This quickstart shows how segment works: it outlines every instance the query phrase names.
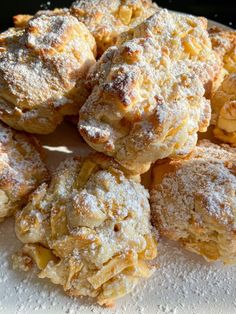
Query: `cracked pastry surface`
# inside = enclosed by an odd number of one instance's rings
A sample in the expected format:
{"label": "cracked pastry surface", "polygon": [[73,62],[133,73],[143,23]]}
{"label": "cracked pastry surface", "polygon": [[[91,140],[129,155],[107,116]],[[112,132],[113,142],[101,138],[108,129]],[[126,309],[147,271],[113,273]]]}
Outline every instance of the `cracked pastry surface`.
{"label": "cracked pastry surface", "polygon": [[0,121],[0,222],[5,217],[9,216],[26,203],[28,195],[43,182],[49,179],[49,174],[42,160],[40,146],[33,137],[11,129],[2,123]]}
{"label": "cracked pastry surface", "polygon": [[[207,97],[210,97],[213,82],[216,76],[218,76],[220,71],[219,58],[216,52],[212,50],[212,46],[207,29],[208,22],[206,18],[202,17],[197,17],[185,14],[184,15],[168,11],[167,9],[161,9],[156,13],[135,27],[128,30],[128,31],[121,33],[117,40],[117,44],[119,45],[129,40],[136,38],[147,38],[152,37],[163,47],[168,50],[171,59],[175,60],[179,59],[183,60],[189,58],[192,62],[192,66],[195,70],[203,82],[206,90]],[[199,63],[205,62],[204,71],[201,66],[198,68]]]}
{"label": "cracked pastry surface", "polygon": [[214,27],[209,30],[210,37],[212,44],[213,49],[217,54],[219,57],[221,64],[221,70],[218,75],[214,83],[213,89],[216,90],[219,86],[223,80],[225,76],[232,73],[236,73],[236,31],[230,30],[232,31],[224,30],[218,27]]}
{"label": "cracked pastry surface", "polygon": [[13,16],[13,22],[15,27],[18,28],[23,28],[27,27],[28,22],[33,18],[34,18],[38,17],[42,15],[53,16],[57,16],[57,15],[61,16],[65,15],[70,16],[70,14],[69,9],[63,8],[56,8],[52,10],[41,10],[37,11],[35,15],[18,14],[18,15]]}
{"label": "cracked pastry surface", "polygon": [[236,145],[236,72],[225,77],[219,88],[218,88],[213,96],[211,101],[213,114],[212,122],[215,126],[214,132],[214,136],[225,142]]}
{"label": "cracked pastry surface", "polygon": [[[176,20],[167,10],[163,10],[150,18],[148,25],[163,26],[160,30],[161,41],[152,31],[152,26],[138,37],[124,42],[118,47],[110,47],[91,70],[88,76],[88,84],[92,90],[92,93],[80,110],[79,131],[89,145],[96,150],[114,157],[120,164],[136,173],[142,173],[148,170],[152,162],[169,156],[174,157],[186,155],[194,148],[197,140],[197,131],[205,132],[210,120],[210,103],[205,97],[205,83],[211,79],[211,75],[214,71],[214,59],[212,67],[209,65],[212,52],[210,40],[201,19],[194,19],[180,16]],[[181,35],[177,27],[180,23],[182,18],[188,26],[188,31]],[[201,47],[201,41],[197,36],[183,37],[191,32],[195,35],[195,28],[197,28],[196,34],[201,33],[203,38]],[[171,22],[171,27],[165,27],[168,15]]]}
{"label": "cracked pastry surface", "polygon": [[16,214],[16,233],[19,239],[25,244],[22,253],[14,256],[13,260],[16,267],[27,270],[30,264],[29,256],[33,259],[40,270],[39,278],[49,278],[53,283],[62,285],[66,293],[75,296],[87,296],[95,298],[99,304],[109,306],[118,298],[132,291],[141,278],[150,277],[154,270],[150,263],[156,256],[156,243],[151,232],[150,216],[149,195],[142,185],[136,181],[138,177],[132,177],[115,162],[111,158],[97,154],[84,159],[78,158],[70,159],[63,161],[53,176],[50,184],[43,184],[32,194],[31,199],[27,206]]}
{"label": "cracked pastry surface", "polygon": [[187,249],[201,255],[209,261],[221,260],[225,263],[236,263],[236,198],[236,149],[228,147],[227,145],[219,146],[208,141],[203,141],[188,158],[177,161],[172,161],[168,160],[164,163],[155,166],[153,170],[153,182],[150,195],[153,223],[158,229],[160,234],[172,240],[178,241]]}
{"label": "cracked pastry surface", "polygon": [[25,28],[13,28],[0,35],[0,119],[13,128],[26,131],[30,133],[47,134],[53,132],[56,127],[62,120],[64,115],[76,115],[87,96],[87,92],[84,86],[84,79],[90,66],[95,63],[94,52],[95,54],[95,40],[84,25],[71,16],[67,15],[43,14],[30,20]]}
{"label": "cracked pastry surface", "polygon": [[78,18],[78,20],[84,23],[88,28],[95,38],[98,48],[98,54],[99,56],[109,47],[116,44],[117,36],[121,33],[139,24],[144,20],[156,12],[158,9],[157,5],[150,0],[116,0],[112,1],[106,0],[78,0],[73,3],[70,9],[71,13]]}

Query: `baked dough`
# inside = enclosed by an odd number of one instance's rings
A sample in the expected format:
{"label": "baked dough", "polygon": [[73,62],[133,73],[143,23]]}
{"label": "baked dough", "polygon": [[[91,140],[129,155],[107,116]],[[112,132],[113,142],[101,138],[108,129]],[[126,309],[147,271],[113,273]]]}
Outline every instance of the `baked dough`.
{"label": "baked dough", "polygon": [[63,162],[53,176],[50,185],[43,184],[32,194],[31,199],[27,206],[16,214],[16,233],[19,239],[24,243],[23,253],[14,256],[14,265],[26,271],[30,263],[29,256],[33,259],[41,271],[38,276],[42,278],[49,278],[53,283],[62,285],[66,293],[73,296],[89,296],[95,298],[99,304],[108,306],[113,304],[114,300],[130,292],[136,285],[141,277],[149,277],[154,270],[150,263],[156,256],[156,242],[151,232],[150,215],[150,208],[148,200],[149,194],[140,183],[131,179],[127,171],[123,172],[116,162],[108,157],[96,154],[84,159],[79,158],[69,159]]}
{"label": "baked dough", "polygon": [[19,14],[15,16],[14,15],[13,20],[14,26],[17,28],[22,28],[26,27],[29,21],[33,16],[32,15],[20,14]]}
{"label": "baked dough", "polygon": [[225,76],[231,73],[236,73],[236,31],[224,30],[220,28],[216,27],[214,27],[209,30],[209,32],[212,44],[212,47],[219,57],[221,64],[221,70],[214,83],[214,91],[219,87]]}
{"label": "baked dough", "polygon": [[73,3],[71,7],[71,13],[78,18],[78,20],[85,24],[93,35],[95,37],[98,49],[98,57],[109,47],[116,44],[117,35],[139,24],[158,10],[157,5],[150,0],[115,0],[111,1],[107,0],[78,0]]}
{"label": "baked dough", "polygon": [[[166,10],[162,10],[136,29],[146,30],[136,35],[131,31],[133,37],[138,37],[127,41],[123,40],[126,35],[122,36],[121,45],[117,47],[110,47],[91,70],[88,79],[88,84],[92,91],[90,96],[80,111],[79,131],[89,145],[96,150],[114,157],[120,164],[136,173],[142,173],[148,170],[152,162],[169,156],[173,157],[187,155],[194,147],[197,140],[197,131],[205,132],[209,124],[210,114],[210,108],[209,101],[204,97],[205,87],[213,79],[215,67],[214,55],[205,25],[200,19],[171,14]],[[185,22],[184,33],[178,31]],[[156,36],[158,28],[160,34]],[[193,34],[188,38],[188,33]],[[170,25],[165,21],[169,20]]]}
{"label": "baked dough", "polygon": [[90,66],[95,63],[95,40],[83,24],[77,21],[77,19],[68,15],[49,15],[41,15],[30,20],[25,28],[13,28],[0,35],[0,119],[15,129],[24,130],[31,133],[46,134],[54,131],[56,127],[62,120],[64,115],[73,115],[78,114],[79,108],[83,103],[87,97],[88,93],[84,86],[84,79]]}
{"label": "baked dough", "polygon": [[[213,82],[218,75],[221,69],[220,65],[220,61],[217,53],[213,51],[207,28],[208,23],[206,18],[202,17],[196,17],[191,15],[174,13],[163,8],[142,23],[122,34],[121,33],[117,40],[117,44],[119,45],[134,38],[145,38],[152,37],[163,47],[168,50],[171,60],[191,60],[192,66],[203,82],[206,90],[206,96],[210,98]],[[199,62],[205,62],[204,72],[201,66],[199,68]]]}
{"label": "baked dough", "polygon": [[54,8],[56,9],[50,10],[39,10],[35,15],[31,15],[19,14],[13,17],[13,22],[15,27],[18,28],[23,28],[27,27],[28,22],[33,18],[38,17],[42,15],[54,16],[59,15],[59,16],[64,15],[70,15],[69,9],[63,8],[65,9]]}
{"label": "baked dough", "polygon": [[236,263],[236,158],[236,149],[226,146],[219,146],[208,141],[200,142],[200,144],[188,158],[177,161],[166,160],[166,162],[156,165],[153,170],[153,185],[151,191],[151,207],[153,220],[153,224],[157,227],[161,234],[172,240],[179,241],[187,249],[201,255],[209,261],[221,260],[225,263]]}
{"label": "baked dough", "polygon": [[9,216],[22,207],[22,205],[26,203],[28,195],[31,192],[38,186],[49,178],[48,172],[42,160],[42,155],[40,147],[35,138],[11,129],[2,123],[0,121],[0,222],[4,217]]}
{"label": "baked dough", "polygon": [[212,105],[213,114],[212,123],[215,124],[214,135],[219,139],[225,142],[236,145],[236,72],[225,77],[222,83],[218,89],[215,93],[211,101]]}

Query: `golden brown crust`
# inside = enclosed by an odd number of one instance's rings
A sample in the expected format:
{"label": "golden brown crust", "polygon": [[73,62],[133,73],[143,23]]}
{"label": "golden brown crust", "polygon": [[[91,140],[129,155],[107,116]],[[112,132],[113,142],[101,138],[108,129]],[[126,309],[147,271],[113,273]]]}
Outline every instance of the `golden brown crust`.
{"label": "golden brown crust", "polygon": [[[159,42],[159,44],[169,50],[170,56],[173,59],[189,59],[193,62],[192,66],[203,82],[206,92],[206,97],[210,98],[212,91],[212,86],[213,82],[218,75],[221,68],[220,65],[220,61],[218,55],[213,51],[210,39],[207,30],[208,23],[206,18],[202,17],[196,17],[189,15],[182,15],[171,12],[165,9],[162,9],[135,27],[125,32],[121,33],[117,40],[118,45],[128,40],[135,38],[146,38],[150,36]],[[193,63],[198,61],[205,62],[205,69],[203,72],[202,67],[198,68],[198,63]]]}
{"label": "golden brown crust", "polygon": [[15,16],[14,15],[13,20],[14,26],[17,28],[25,28],[27,25],[29,21],[33,16],[31,15],[19,14]]}
{"label": "golden brown crust", "polygon": [[28,195],[43,182],[49,180],[49,174],[42,160],[42,152],[39,144],[34,137],[13,130],[6,126],[0,122],[0,220],[10,215],[23,206],[26,203]]}
{"label": "golden brown crust", "polygon": [[78,0],[73,3],[70,9],[72,14],[78,18],[78,20],[84,23],[95,37],[98,48],[98,56],[101,56],[104,51],[109,47],[116,44],[117,36],[121,33],[128,30],[128,29],[137,25],[150,16],[155,13],[158,9],[157,5],[150,0],[115,0],[111,1],[107,0]]}
{"label": "golden brown crust", "polygon": [[213,88],[214,91],[219,87],[225,76],[231,73],[235,73],[236,71],[236,31],[228,31],[217,27],[212,27],[209,31],[213,49],[217,54],[221,63],[221,70],[215,80]]}
{"label": "golden brown crust", "polygon": [[52,10],[41,10],[37,11],[35,15],[33,15],[19,14],[13,17],[13,19],[14,27],[19,28],[26,28],[28,24],[29,21],[33,18],[38,17],[42,15],[53,16],[60,16],[65,15],[69,16],[70,14],[69,10],[65,8],[61,9],[62,8],[56,8]]}
{"label": "golden brown crust", "polygon": [[214,49],[220,57],[223,62],[223,64],[225,68],[229,73],[236,72],[235,62],[236,62],[236,31],[233,30],[231,31],[224,30],[216,27],[209,29],[210,38],[212,43],[213,50]]}
{"label": "golden brown crust", "polygon": [[118,298],[130,292],[137,285],[139,278],[151,276],[153,269],[148,262],[156,257],[156,243],[151,233],[150,216],[150,209],[148,201],[148,193],[142,185],[130,179],[128,175],[121,171],[119,165],[109,157],[100,154],[96,154],[85,158],[77,157],[65,160],[54,174],[49,185],[43,184],[32,194],[31,199],[27,206],[16,215],[16,233],[19,239],[26,244],[21,255],[15,256],[15,262],[24,263],[24,256],[29,256],[34,260],[41,271],[38,276],[42,278],[49,278],[53,283],[62,285],[66,293],[75,296],[86,296],[95,297],[100,305],[110,305]]}
{"label": "golden brown crust", "polygon": [[236,217],[235,213],[236,207],[236,149],[226,146],[219,146],[208,141],[202,141],[188,158],[177,161],[173,161],[167,160],[165,163],[156,165],[153,170],[153,182],[151,190],[151,206],[153,222],[160,232],[160,234],[177,241],[181,243],[188,249],[201,255],[210,261],[215,260],[220,260],[226,263],[236,262],[236,232],[235,225]]}
{"label": "golden brown crust", "polygon": [[[122,44],[118,47],[110,47],[91,70],[88,79],[88,84],[92,91],[90,96],[80,111],[79,129],[86,142],[95,149],[113,157],[126,168],[138,173],[142,173],[148,170],[152,162],[169,156],[173,157],[187,155],[194,147],[197,140],[197,131],[205,132],[209,124],[210,114],[209,102],[204,96],[205,92],[204,87],[205,83],[212,80],[215,62],[209,38],[202,19],[171,14],[166,10],[162,10],[134,30],[127,33],[127,35],[135,38],[128,41],[121,39]],[[137,30],[145,28],[141,33]],[[185,34],[194,33],[189,37]],[[158,28],[160,34],[156,33]]]}
{"label": "golden brown crust", "polygon": [[212,123],[215,125],[214,134],[217,138],[225,142],[236,145],[236,72],[225,77],[222,83],[215,93],[211,100],[213,115]]}
{"label": "golden brown crust", "polygon": [[12,29],[0,35],[0,45],[1,49],[0,56],[0,119],[14,128],[27,131],[31,133],[46,134],[52,132],[62,120],[64,115],[72,115],[78,113],[79,108],[86,98],[88,93],[85,88],[83,82],[89,68],[95,61],[93,53],[95,46],[95,42],[92,36],[83,24],[78,22],[75,18],[69,15],[47,14],[43,14],[30,20],[25,29]]}

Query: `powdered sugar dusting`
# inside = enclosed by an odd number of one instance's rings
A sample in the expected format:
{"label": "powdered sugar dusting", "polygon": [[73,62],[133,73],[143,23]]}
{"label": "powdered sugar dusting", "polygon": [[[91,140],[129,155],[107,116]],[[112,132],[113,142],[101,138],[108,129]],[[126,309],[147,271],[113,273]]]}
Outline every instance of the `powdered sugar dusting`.
{"label": "powdered sugar dusting", "polygon": [[59,287],[48,282],[37,279],[34,274],[19,273],[12,270],[11,263],[11,256],[18,248],[20,244],[15,238],[13,228],[13,221],[9,220],[0,225],[0,283],[1,287],[0,292],[0,312],[8,314],[31,314],[33,313],[44,314],[46,310],[48,314],[54,314],[58,313],[67,314],[86,314],[90,313],[99,314],[124,314],[129,313],[146,314],[147,312],[151,314],[203,314],[208,313],[231,314],[235,313],[236,308],[235,295],[235,290],[236,274],[234,266],[224,267],[218,264],[209,264],[203,261],[203,259],[180,248],[173,243],[162,240],[159,246],[159,255],[157,260],[159,267],[151,279],[144,281],[135,290],[132,294],[117,302],[116,308],[112,309],[106,309],[93,305],[89,302],[79,298],[75,299],[70,298],[64,295]]}
{"label": "powdered sugar dusting", "polygon": [[0,122],[0,176],[1,180],[0,185],[1,198],[0,207],[0,218],[2,218],[16,210],[26,196],[40,184],[44,181],[48,179],[48,172],[42,160],[40,153],[40,148],[33,137],[29,137],[25,134],[12,130]]}
{"label": "powdered sugar dusting", "polygon": [[90,1],[82,0],[73,2],[70,9],[72,14],[77,17],[79,21],[83,22],[88,28],[94,36],[96,40],[98,48],[98,54],[100,55],[110,46],[114,45],[119,34],[139,24],[144,20],[156,12],[158,9],[157,5],[150,0],[125,0],[127,1],[115,0],[111,1],[105,0],[95,0]]}
{"label": "powdered sugar dusting", "polygon": [[[157,262],[159,267],[150,279],[141,282],[133,293],[117,301],[116,309],[105,309],[95,305],[88,300],[77,298],[68,298],[58,286],[52,284],[47,280],[38,279],[34,273],[20,273],[12,269],[11,256],[22,246],[15,237],[13,218],[0,224],[0,313],[13,314],[45,314],[45,310],[49,314],[55,314],[59,313],[66,314],[124,314],[128,313],[147,314],[216,314],[234,314],[236,309],[235,294],[236,272],[234,266],[224,266],[205,262],[202,258],[190,253],[173,243],[162,240],[158,247],[158,255]],[[65,125],[63,130],[57,130],[57,136],[53,135],[51,144],[55,148],[55,137],[61,139],[71,150],[78,149],[78,138],[74,137],[72,128],[67,129]],[[55,156],[54,152],[49,152],[54,166],[63,157],[68,155],[59,149],[59,154]],[[80,142],[80,151],[85,154],[85,146]],[[50,141],[44,137],[44,144],[50,145]]]}
{"label": "powdered sugar dusting", "polygon": [[[155,168],[155,177],[151,194],[151,204],[154,224],[159,228],[162,235],[166,235],[171,239],[182,242],[188,249],[196,252],[204,256],[209,260],[220,260],[226,263],[234,263],[236,258],[236,240],[235,236],[236,228],[236,219],[235,215],[236,201],[236,178],[235,174],[236,158],[236,149],[230,148],[226,146],[223,148],[204,140],[199,146],[197,146],[190,157],[183,160],[175,161],[170,161]],[[164,171],[163,177],[159,175]]]}
{"label": "powdered sugar dusting", "polygon": [[[196,133],[205,130],[210,118],[210,105],[208,100],[204,97],[205,91],[203,83],[195,72],[196,63],[189,59],[172,58],[166,46],[161,47],[159,41],[149,38],[135,38],[118,47],[109,49],[100,59],[89,75],[88,80],[93,87],[92,93],[81,109],[80,114],[79,128],[83,136],[92,147],[114,157],[119,162],[129,169],[140,172],[146,171],[150,164],[156,160],[171,156],[188,154],[195,146],[197,138]],[[205,62],[197,62],[197,66],[200,72],[204,72]]]}
{"label": "powdered sugar dusting", "polygon": [[[76,296],[80,295],[84,296],[97,297],[98,304],[106,304],[114,299],[113,295],[118,296],[117,290],[122,289],[122,295],[130,292],[142,277],[148,277],[140,273],[139,277],[132,274],[128,275],[118,269],[96,287],[89,280],[94,277],[107,271],[106,266],[121,263],[121,267],[129,267],[123,265],[129,258],[136,259],[146,267],[146,272],[150,277],[154,269],[148,260],[153,260],[156,256],[156,250],[155,241],[152,237],[150,219],[150,206],[148,200],[149,194],[141,184],[126,177],[113,160],[100,154],[83,159],[77,157],[63,161],[55,172],[49,185],[42,185],[35,191],[26,207],[22,211],[18,211],[16,217],[16,234],[23,243],[44,243],[59,259],[59,263],[48,263],[40,274],[40,278],[50,278],[53,283],[61,284],[68,294]],[[56,227],[60,229],[61,224],[65,226],[64,231],[59,233],[55,238],[53,234]],[[72,275],[68,264],[78,268],[76,277]],[[137,252],[150,251],[148,257],[144,254],[139,256]],[[19,268],[22,264],[22,259],[19,255]],[[85,176],[85,171],[88,171],[88,177]],[[148,247],[148,240],[152,243]],[[128,264],[135,265],[133,261]],[[17,265],[17,257],[14,264]],[[85,243],[81,246],[84,238]]]}
{"label": "powdered sugar dusting", "polygon": [[75,17],[68,15],[64,12],[60,14],[53,11],[52,13],[42,12],[31,19],[24,30],[15,28],[6,32],[1,35],[1,44],[4,48],[0,57],[0,81],[1,91],[5,90],[0,106],[2,111],[1,119],[7,123],[31,133],[38,133],[40,134],[49,133],[55,130],[56,125],[60,123],[64,115],[77,114],[80,106],[85,100],[87,96],[87,92],[84,86],[84,78],[90,66],[95,63],[94,53],[95,45],[95,40],[84,25],[78,21]]}
{"label": "powdered sugar dusting", "polygon": [[[64,46],[70,38],[70,33],[73,25],[77,24],[77,20],[73,17],[64,15],[60,16],[61,15],[51,16],[49,20],[47,15],[43,15],[29,21],[29,30],[26,34],[26,44],[33,48],[38,50],[45,51],[49,49],[57,48],[57,46]],[[35,29],[37,30],[37,34],[35,33]],[[69,36],[64,36],[67,34]]]}
{"label": "powdered sugar dusting", "polygon": [[[209,214],[213,217],[220,220],[221,224],[231,224],[232,220],[234,220],[234,213],[236,184],[236,179],[233,168],[235,167],[236,155],[236,150],[232,149],[229,151],[223,149],[219,146],[202,141],[202,146],[197,147],[190,158],[184,161],[176,162],[176,172],[168,174],[164,177],[162,182],[163,188],[169,190],[165,196],[169,196],[169,201],[174,200],[177,212],[179,210],[182,212],[181,217],[186,214],[183,209],[186,205],[189,211],[195,207],[195,197],[198,195],[204,198],[204,203]],[[160,206],[164,206],[166,199],[160,196],[162,194],[155,195],[155,189],[152,194]],[[229,164],[229,168],[227,167],[227,163]],[[161,192],[165,194],[164,190]]]}

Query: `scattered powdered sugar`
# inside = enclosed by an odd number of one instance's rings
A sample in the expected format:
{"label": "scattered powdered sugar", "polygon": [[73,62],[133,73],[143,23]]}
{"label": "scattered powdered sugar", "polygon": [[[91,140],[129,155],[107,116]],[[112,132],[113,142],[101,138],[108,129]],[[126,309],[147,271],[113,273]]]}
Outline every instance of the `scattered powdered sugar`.
{"label": "scattered powdered sugar", "polygon": [[[97,314],[124,314],[128,313],[135,314],[207,314],[234,314],[236,310],[235,294],[236,296],[236,274],[235,267],[231,266],[223,266],[219,264],[210,264],[206,262],[201,258],[182,249],[173,243],[162,240],[158,246],[158,254],[157,263],[159,267],[150,279],[142,280],[133,293],[117,301],[116,309],[105,309],[93,304],[86,298],[70,298],[63,293],[59,286],[51,284],[48,280],[37,279],[35,273],[22,273],[12,270],[11,256],[21,247],[14,234],[14,226],[13,219],[9,219],[0,225],[0,313],[9,314],[43,314],[47,311],[48,314],[86,314],[90,313]],[[77,145],[77,138],[74,138],[74,146],[70,143],[72,148]],[[80,149],[83,153],[84,147],[80,142]],[[53,158],[55,163],[55,156],[51,152]],[[69,159],[67,167],[71,166]],[[59,135],[62,141],[63,134]],[[68,135],[65,135],[68,142]],[[53,137],[55,141],[55,133]]]}
{"label": "scattered powdered sugar", "polygon": [[[131,180],[126,179],[124,175],[120,173],[119,183],[116,182],[116,178],[110,173],[107,171],[98,171],[95,175],[91,177],[87,183],[86,188],[88,195],[93,194],[101,201],[101,199],[104,204],[108,204],[105,207],[108,213],[112,208],[114,201],[119,205],[117,214],[121,217],[125,217],[129,211],[134,212],[135,218],[140,219],[143,215],[143,209],[148,210],[149,206],[148,202],[149,194],[140,184],[135,182]],[[106,186],[101,186],[100,182],[106,183]]]}
{"label": "scattered powdered sugar", "polygon": [[112,131],[112,128],[108,126],[104,125],[101,126],[96,120],[87,122],[80,126],[80,131],[82,132],[85,130],[90,137],[95,138],[109,138],[110,135]]}
{"label": "scattered powdered sugar", "polygon": [[59,97],[57,97],[59,98],[55,100],[54,103],[54,107],[57,108],[69,103],[70,103],[74,102],[72,100],[67,98],[63,96]]}
{"label": "scattered powdered sugar", "polygon": [[[236,186],[236,178],[233,171],[236,160],[236,149],[229,151],[204,140],[201,146],[197,147],[190,158],[181,162],[173,162],[176,168],[175,172],[171,172],[164,177],[160,186],[158,186],[158,190],[153,189],[152,196],[154,209],[161,213],[163,210],[169,212],[170,216],[165,222],[169,221],[170,225],[178,223],[172,219],[177,219],[183,227],[187,222],[191,215],[191,211],[197,210],[196,201],[200,198],[203,203],[208,215],[217,220],[220,225],[229,225],[235,230],[235,223],[231,223],[235,221],[235,215],[234,211],[236,200],[235,196]],[[171,211],[173,206],[176,212]],[[174,218],[170,214],[174,214]],[[166,205],[168,201],[168,206]]]}
{"label": "scattered powdered sugar", "polygon": [[[23,273],[19,273],[12,270],[11,261],[11,256],[20,246],[14,235],[13,221],[9,220],[0,225],[0,313],[13,314],[27,314],[36,313],[43,314],[47,311],[48,314],[60,313],[71,314],[83,314],[92,313],[96,314],[107,313],[125,314],[126,313],[175,314],[179,313],[183,314],[228,313],[235,313],[236,309],[235,294],[236,296],[236,276],[235,267],[223,267],[218,264],[208,264],[198,257],[185,251],[171,243],[163,241],[159,244],[159,255],[157,261],[159,268],[151,279],[141,283],[137,288],[135,292],[119,301],[118,300],[116,309],[102,309],[101,307],[95,306],[85,299],[73,299],[64,295],[59,287],[51,284],[47,281],[38,280],[33,272],[29,274]],[[134,200],[129,200],[131,205]]]}
{"label": "scattered powdered sugar", "polygon": [[153,221],[158,228],[161,234],[166,236],[170,239],[182,242],[188,249],[202,255],[208,260],[220,260],[226,263],[235,263],[236,257],[236,240],[235,236],[236,226],[236,218],[235,214],[236,202],[236,179],[235,175],[236,157],[236,149],[230,148],[226,146],[222,147],[205,140],[201,142],[195,149],[189,157],[182,160],[173,160],[161,165],[157,165],[154,171],[155,175],[154,181],[156,184],[151,190],[151,204]]}
{"label": "scattered powdered sugar", "polygon": [[42,160],[40,153],[40,147],[34,141],[35,139],[24,134],[13,130],[1,123],[0,124],[0,163],[1,165],[0,174],[2,181],[1,187],[5,190],[10,199],[9,206],[16,201],[21,201],[21,198],[25,196],[39,184],[48,178],[48,172]]}
{"label": "scattered powdered sugar", "polygon": [[26,33],[26,41],[29,46],[37,50],[45,50],[52,49],[53,47],[57,48],[57,45],[65,45],[65,34],[69,35],[68,30],[78,23],[74,17],[70,16],[62,15],[50,16],[49,19],[47,15],[43,15],[39,17],[30,21],[29,22],[29,29],[37,30],[37,34],[36,36],[35,31]]}
{"label": "scattered powdered sugar", "polygon": [[46,310],[48,314],[54,314],[58,313],[67,314],[123,314],[130,313],[144,314],[148,313],[153,314],[226,314],[233,314],[236,310],[235,293],[236,295],[236,274],[235,267],[231,266],[225,267],[219,264],[210,264],[206,262],[201,258],[178,247],[173,243],[162,240],[159,244],[159,254],[157,261],[159,267],[151,278],[138,285],[134,292],[118,301],[116,308],[110,309],[105,309],[93,304],[89,300],[78,298],[70,298],[63,293],[59,286],[53,285],[46,280],[37,279],[34,273],[19,273],[12,270],[11,261],[11,256],[20,246],[19,242],[15,239],[12,219],[0,224],[0,313],[9,314],[33,314],[31,313],[44,314]]}
{"label": "scattered powdered sugar", "polygon": [[[170,156],[188,154],[195,146],[198,132],[204,130],[210,122],[210,102],[204,97],[205,91],[204,84],[211,81],[215,61],[209,37],[201,19],[170,13],[166,10],[161,10],[127,35],[119,47],[107,50],[90,73],[92,93],[83,106],[80,115],[79,128],[83,136],[89,144],[96,149],[114,157],[117,161],[129,169],[139,172],[141,163],[145,171],[152,162]],[[200,50],[192,52],[189,46],[195,45],[195,40]],[[104,130],[109,130],[105,136]]]}
{"label": "scattered powdered sugar", "polygon": [[[147,18],[156,12],[157,8],[156,4],[151,1],[129,1],[124,3],[124,7],[135,11],[139,11],[139,14],[133,14],[129,21],[125,19],[125,15],[119,14],[120,10],[123,6],[123,2],[119,0],[108,1],[106,0],[95,0],[91,1],[83,0],[79,0],[72,3],[71,8],[73,14],[82,22],[88,27],[95,37],[99,37],[101,30],[110,37],[111,45],[114,43],[114,39],[116,39],[117,35],[140,23]],[[98,45],[104,44],[99,40]]]}
{"label": "scattered powdered sugar", "polygon": [[211,27],[213,28],[209,29],[209,33],[211,40],[213,49],[218,53],[221,58],[228,52],[233,52],[233,50],[235,46],[235,33],[233,32],[226,31],[220,28],[216,27]]}
{"label": "scattered powdered sugar", "polygon": [[[0,108],[9,116],[15,116],[15,127],[29,131],[33,133],[50,133],[61,120],[61,116],[68,114],[78,114],[78,108],[75,104],[75,97],[79,107],[85,101],[86,93],[83,84],[83,79],[91,65],[95,63],[95,59],[92,50],[95,44],[95,40],[84,25],[74,17],[65,13],[61,15],[55,13],[51,15],[42,11],[39,15],[31,19],[25,29],[15,29],[10,32],[6,32],[3,36],[3,41],[6,48],[1,54],[0,63],[0,83],[6,91],[6,95],[0,104]],[[37,116],[39,124],[35,123]],[[73,96],[70,91],[74,88]],[[79,97],[74,96],[78,91]],[[67,102],[66,98],[71,98]],[[30,124],[30,120],[35,121]]]}

